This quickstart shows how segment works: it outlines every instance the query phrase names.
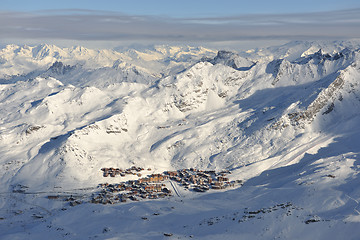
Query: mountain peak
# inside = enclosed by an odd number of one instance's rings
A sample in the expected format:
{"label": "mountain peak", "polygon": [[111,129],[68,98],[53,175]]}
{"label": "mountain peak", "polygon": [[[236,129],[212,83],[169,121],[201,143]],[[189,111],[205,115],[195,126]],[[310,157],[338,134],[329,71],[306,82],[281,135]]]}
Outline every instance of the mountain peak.
{"label": "mountain peak", "polygon": [[251,61],[238,55],[237,53],[229,51],[223,50],[219,50],[216,56],[213,60],[210,61],[214,64],[217,64],[222,63],[220,64],[226,65],[238,70],[247,70],[254,65],[254,62]]}

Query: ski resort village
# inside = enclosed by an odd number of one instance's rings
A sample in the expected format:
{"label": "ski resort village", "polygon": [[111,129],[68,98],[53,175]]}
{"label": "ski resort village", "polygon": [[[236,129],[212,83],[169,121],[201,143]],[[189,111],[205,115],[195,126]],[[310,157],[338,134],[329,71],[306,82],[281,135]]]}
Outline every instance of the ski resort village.
{"label": "ski resort village", "polygon": [[[142,199],[153,199],[162,198],[170,196],[174,193],[180,195],[175,184],[179,184],[181,187],[198,192],[204,192],[210,189],[225,189],[231,187],[235,187],[235,183],[242,184],[241,180],[232,181],[230,182],[226,175],[230,171],[224,171],[217,173],[214,171],[203,171],[191,168],[189,169],[184,169],[176,171],[167,171],[161,174],[152,174],[136,180],[130,180],[124,183],[114,184],[100,184],[102,191],[97,195],[93,197],[92,202],[95,203],[108,203],[112,204],[118,202],[124,202],[128,199],[135,201]],[[119,169],[109,168],[103,168],[104,176],[107,176],[109,171],[115,178],[114,172],[122,175],[123,171]],[[141,176],[140,173],[131,172],[131,170],[139,172],[144,169],[133,167],[124,171],[126,173]]]}
{"label": "ski resort village", "polygon": [[[227,175],[231,171],[223,171],[219,172],[198,170],[193,168],[174,171],[168,171],[158,174],[152,174],[142,177],[143,168],[133,166],[131,168],[124,170],[117,168],[102,168],[103,173],[103,177],[119,177],[119,183],[112,183],[114,184],[104,183],[98,185],[99,191],[93,193],[90,202],[97,204],[115,204],[120,202],[137,201],[147,199],[155,199],[169,197],[175,194],[179,197],[181,197],[177,187],[180,187],[190,191],[201,192],[205,192],[211,189],[214,190],[218,190],[238,187],[242,185],[242,180],[229,181]],[[69,202],[70,206],[75,206],[82,203],[83,196],[77,200],[74,196],[48,195],[49,199],[57,200],[62,199]],[[135,180],[121,181],[122,176],[124,179],[128,175],[135,175],[140,178]],[[151,171],[150,167],[147,171],[147,172]]]}

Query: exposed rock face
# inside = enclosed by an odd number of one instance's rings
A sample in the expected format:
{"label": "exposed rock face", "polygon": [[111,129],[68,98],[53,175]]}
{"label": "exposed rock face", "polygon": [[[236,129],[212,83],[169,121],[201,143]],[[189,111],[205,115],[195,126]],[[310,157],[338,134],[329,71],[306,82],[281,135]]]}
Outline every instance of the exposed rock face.
{"label": "exposed rock face", "polygon": [[56,61],[49,69],[49,71],[50,71],[55,74],[62,75],[63,75],[69,72],[75,68],[75,66],[65,65],[61,62],[60,61]]}
{"label": "exposed rock face", "polygon": [[242,57],[235,53],[230,51],[220,50],[222,51],[218,51],[218,53],[216,57],[212,60],[210,62],[214,64],[222,64],[233,68],[238,70],[245,71],[250,69],[255,63],[247,59]]}
{"label": "exposed rock face", "polygon": [[42,128],[44,128],[44,126],[29,126],[26,130],[25,132],[27,136],[28,135],[32,134],[32,133],[37,131],[41,129]]}
{"label": "exposed rock face", "polygon": [[270,126],[274,129],[282,129],[290,125],[303,128],[305,124],[309,124],[313,121],[317,114],[323,110],[328,105],[327,109],[322,114],[328,114],[334,109],[335,105],[334,100],[342,100],[341,91],[345,82],[343,75],[344,74],[340,74],[328,87],[324,89],[318,94],[316,98],[311,104],[307,106],[306,110],[290,113],[280,118],[281,119]]}

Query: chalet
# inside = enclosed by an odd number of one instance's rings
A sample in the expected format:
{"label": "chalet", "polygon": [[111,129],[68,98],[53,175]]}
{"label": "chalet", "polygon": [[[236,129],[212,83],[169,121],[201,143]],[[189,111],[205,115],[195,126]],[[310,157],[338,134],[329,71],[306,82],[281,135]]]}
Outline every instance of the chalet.
{"label": "chalet", "polygon": [[212,189],[218,190],[224,188],[222,186],[216,185],[212,185]]}
{"label": "chalet", "polygon": [[122,183],[120,184],[116,184],[114,187],[118,189],[120,189],[126,186]]}
{"label": "chalet", "polygon": [[165,173],[171,177],[174,177],[178,175],[178,172],[176,171],[168,171]]}
{"label": "chalet", "polygon": [[155,187],[155,191],[157,192],[161,192],[162,190],[162,185],[160,184],[156,184]]}
{"label": "chalet", "polygon": [[155,187],[154,185],[146,185],[145,187],[145,191],[154,191]]}
{"label": "chalet", "polygon": [[158,197],[158,196],[154,194],[150,194],[152,195],[149,195],[149,199],[157,199]]}
{"label": "chalet", "polygon": [[139,180],[138,178],[138,183],[142,184],[145,183],[150,183],[150,179],[148,178],[140,178]]}
{"label": "chalet", "polygon": [[181,182],[183,180],[179,177],[174,177],[173,179],[178,182]]}
{"label": "chalet", "polygon": [[150,178],[150,182],[159,182],[164,180],[164,176],[160,174],[153,174],[148,178]]}
{"label": "chalet", "polygon": [[98,204],[102,201],[100,199],[92,198],[91,201],[91,203]]}
{"label": "chalet", "polygon": [[127,201],[127,197],[125,196],[121,196],[120,200],[121,199],[120,201],[122,202],[126,202]]}
{"label": "chalet", "polygon": [[133,180],[129,180],[128,183],[128,185],[132,185],[133,186],[137,184],[137,181]]}
{"label": "chalet", "polygon": [[150,182],[158,182],[159,180],[157,176],[152,176],[148,179],[150,179]]}
{"label": "chalet", "polygon": [[202,172],[199,172],[197,175],[201,177],[207,178],[211,176],[207,174]]}
{"label": "chalet", "polygon": [[202,178],[199,179],[199,184],[202,185],[204,185],[204,179]]}
{"label": "chalet", "polygon": [[197,176],[195,175],[191,175],[189,179],[189,181],[190,181],[194,184],[196,184],[198,179],[197,180]]}
{"label": "chalet", "polygon": [[224,182],[229,181],[229,179],[223,176],[218,176],[217,180],[220,181],[226,181]]}
{"label": "chalet", "polygon": [[230,187],[235,187],[235,182],[233,181],[231,182],[226,182],[227,186]]}
{"label": "chalet", "polygon": [[223,187],[223,182],[219,181],[214,181],[212,184],[212,189],[222,189]]}
{"label": "chalet", "polygon": [[185,181],[183,181],[182,183],[183,187],[184,185],[185,187],[190,185],[191,184]]}

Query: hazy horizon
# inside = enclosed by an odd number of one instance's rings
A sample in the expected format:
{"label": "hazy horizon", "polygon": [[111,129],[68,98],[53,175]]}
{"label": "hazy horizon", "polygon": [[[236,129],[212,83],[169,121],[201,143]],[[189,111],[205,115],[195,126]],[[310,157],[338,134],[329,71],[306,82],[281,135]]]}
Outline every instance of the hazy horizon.
{"label": "hazy horizon", "polygon": [[104,5],[93,1],[79,1],[75,3],[68,1],[57,3],[42,1],[10,1],[5,0],[0,9],[0,35],[0,45],[13,44],[33,44],[46,43],[67,46],[79,45],[95,48],[111,48],[123,46],[165,44],[172,45],[182,44],[189,45],[198,45],[215,48],[235,48],[242,49],[275,45],[295,40],[344,40],[360,38],[360,3],[353,1],[345,1],[340,3],[335,1],[319,1],[311,4],[306,2],[298,3],[286,3],[282,1],[277,1],[270,4],[264,0],[256,3],[243,3],[239,1],[226,1],[222,3],[214,1],[199,1],[195,2],[185,1],[181,3],[168,3],[164,1],[160,1],[150,4],[145,1],[138,1],[132,4],[115,1],[107,1]]}

